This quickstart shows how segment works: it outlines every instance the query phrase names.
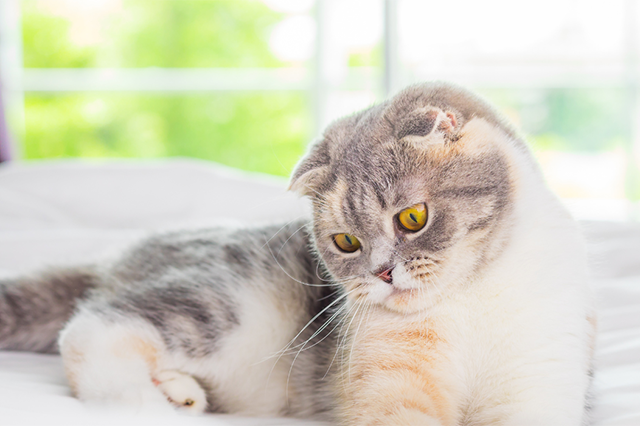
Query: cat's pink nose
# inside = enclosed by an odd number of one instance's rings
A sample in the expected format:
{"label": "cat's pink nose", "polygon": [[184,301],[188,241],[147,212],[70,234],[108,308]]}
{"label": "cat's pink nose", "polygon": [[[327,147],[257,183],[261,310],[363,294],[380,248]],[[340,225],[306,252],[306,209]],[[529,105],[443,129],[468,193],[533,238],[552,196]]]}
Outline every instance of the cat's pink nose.
{"label": "cat's pink nose", "polygon": [[376,276],[378,277],[387,283],[391,283],[393,279],[391,274],[395,266],[395,265],[390,267],[386,266],[375,272]]}

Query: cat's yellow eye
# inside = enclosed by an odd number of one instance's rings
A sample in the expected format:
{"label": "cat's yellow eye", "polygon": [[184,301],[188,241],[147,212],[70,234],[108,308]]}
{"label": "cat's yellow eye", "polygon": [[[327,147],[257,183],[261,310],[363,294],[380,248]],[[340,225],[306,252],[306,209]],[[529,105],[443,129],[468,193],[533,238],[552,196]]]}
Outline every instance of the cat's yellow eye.
{"label": "cat's yellow eye", "polygon": [[342,233],[341,234],[337,234],[333,236],[334,242],[339,249],[343,251],[348,253],[352,253],[360,249],[361,245],[358,239],[354,236],[350,234]]}
{"label": "cat's yellow eye", "polygon": [[427,221],[427,209],[425,203],[420,203],[408,208],[401,211],[398,215],[398,221],[402,227],[409,231],[416,232],[422,229],[425,225]]}

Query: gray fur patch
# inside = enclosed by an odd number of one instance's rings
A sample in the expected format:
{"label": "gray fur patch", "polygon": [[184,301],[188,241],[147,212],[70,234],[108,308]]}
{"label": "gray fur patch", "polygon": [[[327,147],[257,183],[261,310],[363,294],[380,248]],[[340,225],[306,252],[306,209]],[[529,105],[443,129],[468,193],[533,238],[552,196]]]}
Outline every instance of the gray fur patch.
{"label": "gray fur patch", "polygon": [[157,328],[168,346],[174,349],[181,349],[190,356],[201,357],[213,352],[217,349],[218,340],[234,327],[240,324],[236,313],[237,307],[232,305],[224,298],[217,294],[214,300],[203,301],[203,293],[195,288],[188,287],[181,283],[166,283],[164,287],[155,287],[141,293],[124,295],[112,303],[113,307],[129,314],[133,314],[147,320]]}
{"label": "gray fur patch", "polygon": [[437,114],[430,111],[415,110],[411,112],[401,121],[399,130],[396,136],[398,140],[401,139],[408,135],[425,136],[433,131],[436,123]]}
{"label": "gray fur patch", "polygon": [[99,283],[99,279],[93,268],[79,268],[53,271],[37,276],[10,280],[0,281],[0,349],[7,350],[16,350],[52,353],[57,351],[57,336],[64,323],[70,318],[79,300],[86,296],[89,290],[96,287]]}
{"label": "gray fur patch", "polygon": [[[292,177],[293,183],[302,172],[309,174],[321,163],[322,172],[311,182],[315,185],[305,191],[314,201],[314,235],[326,266],[336,281],[354,277],[364,282],[369,281],[381,264],[393,265],[408,259],[433,256],[446,260],[452,250],[468,241],[477,249],[470,264],[480,269],[489,255],[496,256],[505,240],[495,236],[507,228],[509,221],[505,219],[511,209],[513,192],[509,166],[502,147],[486,145],[479,151],[456,149],[456,144],[464,143],[467,123],[476,118],[482,119],[508,135],[507,141],[517,150],[528,150],[524,142],[488,103],[464,89],[440,83],[432,83],[410,87],[389,100],[334,123],[326,131],[323,138],[313,146]],[[419,203],[427,204],[429,219],[424,230],[415,234],[398,224],[398,212]],[[363,243],[358,255],[345,256],[331,249],[333,242],[327,230],[334,233],[346,232],[354,235]],[[478,270],[459,270],[460,281]],[[433,133],[443,116],[450,120],[437,128],[443,132]],[[335,219],[338,215],[346,227],[338,228]],[[455,268],[443,261],[438,268]],[[429,135],[424,146],[419,138]],[[482,140],[486,135],[475,135],[476,140]],[[386,253],[387,259],[379,257],[382,252]],[[389,229],[393,229],[394,235],[388,235]],[[393,218],[394,223],[385,223]],[[418,138],[404,138],[410,135]]]}

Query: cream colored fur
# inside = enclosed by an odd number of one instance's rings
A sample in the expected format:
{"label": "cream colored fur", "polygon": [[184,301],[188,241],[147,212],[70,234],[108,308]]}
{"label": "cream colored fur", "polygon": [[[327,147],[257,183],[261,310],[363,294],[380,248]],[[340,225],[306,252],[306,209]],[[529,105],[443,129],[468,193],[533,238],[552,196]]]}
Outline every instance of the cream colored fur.
{"label": "cream colored fur", "polygon": [[[482,153],[487,144],[498,147],[509,160],[515,184],[514,222],[510,226],[510,243],[507,249],[467,282],[447,282],[444,276],[436,287],[424,292],[421,305],[413,305],[403,313],[391,312],[383,305],[392,303],[392,288],[382,281],[371,291],[370,304],[357,311],[349,342],[345,343],[347,361],[338,382],[341,391],[342,417],[349,425],[433,425],[576,426],[582,423],[594,335],[593,320],[594,316],[593,297],[588,281],[585,248],[575,223],[545,186],[529,159],[515,148],[506,134],[483,120],[474,118],[465,127],[459,144]],[[399,287],[417,287],[400,264],[392,274]],[[458,256],[462,259],[466,256],[464,246]]]}

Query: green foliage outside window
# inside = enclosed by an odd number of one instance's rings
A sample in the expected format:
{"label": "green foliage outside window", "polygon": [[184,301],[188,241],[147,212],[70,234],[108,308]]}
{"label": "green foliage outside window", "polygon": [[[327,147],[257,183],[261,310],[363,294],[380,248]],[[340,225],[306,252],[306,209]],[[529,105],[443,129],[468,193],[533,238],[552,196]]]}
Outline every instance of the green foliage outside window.
{"label": "green foliage outside window", "polygon": [[[311,128],[306,95],[296,92],[270,92],[195,94],[145,94],[134,93],[28,94],[25,100],[26,131],[23,147],[25,158],[105,157],[155,158],[169,156],[185,156],[212,160],[235,167],[286,176],[302,153]],[[45,11],[34,0],[24,0],[22,4],[24,64],[26,68],[131,67],[276,67],[285,65],[271,54],[267,42],[270,28],[282,18],[259,1],[217,0],[186,0],[174,1],[124,0],[122,14],[108,17],[105,42],[83,47],[70,39],[71,22]]]}
{"label": "green foliage outside window", "polygon": [[151,158],[178,156],[207,159],[243,169],[287,176],[302,153],[310,125],[305,114],[305,99],[302,95],[287,93],[233,95],[229,94],[169,96],[126,94],[88,95],[29,96],[26,100],[27,119],[25,153],[26,158],[102,157]]}
{"label": "green foliage outside window", "polygon": [[[298,92],[271,92],[188,94],[152,94],[132,93],[28,94],[25,101],[26,129],[23,148],[26,158],[103,157],[153,158],[171,156],[187,156],[217,161],[230,166],[287,176],[310,137],[312,125],[307,94]],[[72,22],[46,10],[35,0],[22,0],[24,64],[26,68],[146,67],[193,68],[218,67],[278,67],[291,65],[278,60],[268,48],[269,32],[284,16],[256,0],[122,0],[122,9],[101,22],[104,37],[100,43],[86,44],[73,38]],[[537,151],[601,152],[621,148],[630,138],[627,97],[623,89],[487,89],[482,92],[516,121]],[[378,43],[374,49],[350,52],[347,66],[382,66],[382,44]]]}
{"label": "green foliage outside window", "polygon": [[524,130],[534,150],[544,151],[549,150],[579,152],[600,152],[622,147],[630,132],[627,109],[627,98],[624,90],[620,89],[558,89],[508,90],[486,90],[482,92],[503,110],[515,115],[520,128]]}

